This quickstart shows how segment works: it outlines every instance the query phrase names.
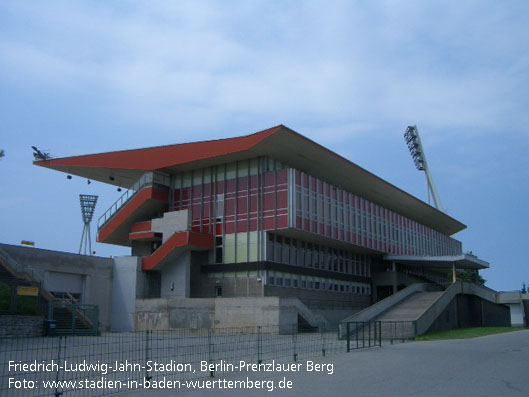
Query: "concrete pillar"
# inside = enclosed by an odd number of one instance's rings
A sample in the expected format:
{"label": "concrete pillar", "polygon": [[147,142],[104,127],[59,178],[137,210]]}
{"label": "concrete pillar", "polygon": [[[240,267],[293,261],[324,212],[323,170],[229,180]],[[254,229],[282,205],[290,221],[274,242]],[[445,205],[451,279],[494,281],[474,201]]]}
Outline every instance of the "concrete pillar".
{"label": "concrete pillar", "polygon": [[452,264],[452,283],[455,283],[457,281],[456,264],[454,261]]}
{"label": "concrete pillar", "polygon": [[393,293],[394,295],[397,291],[397,274],[396,265],[395,261],[392,261],[393,285]]}

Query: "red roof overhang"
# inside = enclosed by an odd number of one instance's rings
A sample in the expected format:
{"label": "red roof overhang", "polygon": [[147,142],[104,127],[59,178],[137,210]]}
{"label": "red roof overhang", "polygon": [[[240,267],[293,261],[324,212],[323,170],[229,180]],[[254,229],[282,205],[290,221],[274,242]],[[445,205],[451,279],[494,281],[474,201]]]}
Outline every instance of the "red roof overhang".
{"label": "red roof overhang", "polygon": [[445,234],[450,235],[464,229],[465,225],[344,158],[283,125],[281,125],[246,136],[218,140],[197,142],[140,149],[62,158],[34,162],[34,164],[98,181],[128,188],[145,172],[155,170],[173,173],[262,156],[270,156],[283,162],[289,166],[303,171],[349,191],[426,225]]}

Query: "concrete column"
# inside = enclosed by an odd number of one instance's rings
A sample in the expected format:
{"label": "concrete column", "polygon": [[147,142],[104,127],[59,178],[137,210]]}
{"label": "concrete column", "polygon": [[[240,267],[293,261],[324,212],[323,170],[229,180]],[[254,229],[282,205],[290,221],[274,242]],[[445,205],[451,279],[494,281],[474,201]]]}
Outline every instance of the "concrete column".
{"label": "concrete column", "polygon": [[394,295],[397,291],[397,274],[396,265],[395,261],[392,261],[392,265],[393,281],[393,293]]}
{"label": "concrete column", "polygon": [[457,280],[456,268],[456,264],[454,261],[452,264],[452,283],[455,283]]}

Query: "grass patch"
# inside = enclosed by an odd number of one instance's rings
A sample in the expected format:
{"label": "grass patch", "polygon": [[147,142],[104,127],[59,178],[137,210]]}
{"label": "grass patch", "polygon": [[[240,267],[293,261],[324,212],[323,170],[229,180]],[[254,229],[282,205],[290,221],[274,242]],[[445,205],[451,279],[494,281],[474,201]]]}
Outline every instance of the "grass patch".
{"label": "grass patch", "polygon": [[525,328],[521,327],[502,327],[499,326],[495,327],[481,327],[463,328],[444,331],[437,331],[433,332],[423,335],[415,337],[415,340],[420,341],[438,340],[457,339],[461,339],[472,338],[496,334],[511,332],[521,330]]}

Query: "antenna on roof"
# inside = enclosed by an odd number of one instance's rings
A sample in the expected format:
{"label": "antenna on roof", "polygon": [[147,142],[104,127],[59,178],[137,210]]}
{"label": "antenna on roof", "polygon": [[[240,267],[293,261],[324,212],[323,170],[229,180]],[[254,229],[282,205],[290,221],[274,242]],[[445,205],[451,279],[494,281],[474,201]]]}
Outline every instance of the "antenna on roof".
{"label": "antenna on roof", "polygon": [[80,255],[84,244],[84,255],[87,255],[87,248],[88,250],[88,255],[92,255],[91,243],[90,232],[90,223],[92,219],[97,201],[98,197],[97,195],[87,195],[79,194],[83,222],[84,224],[79,251]]}
{"label": "antenna on roof", "polygon": [[416,126],[408,126],[404,135],[409,150],[416,167],[419,171],[424,171],[426,176],[427,196],[428,204],[431,205],[430,198],[430,194],[432,197],[434,207],[444,212],[445,212],[443,207],[432,177],[428,167],[423,147],[422,146],[418,130]]}

